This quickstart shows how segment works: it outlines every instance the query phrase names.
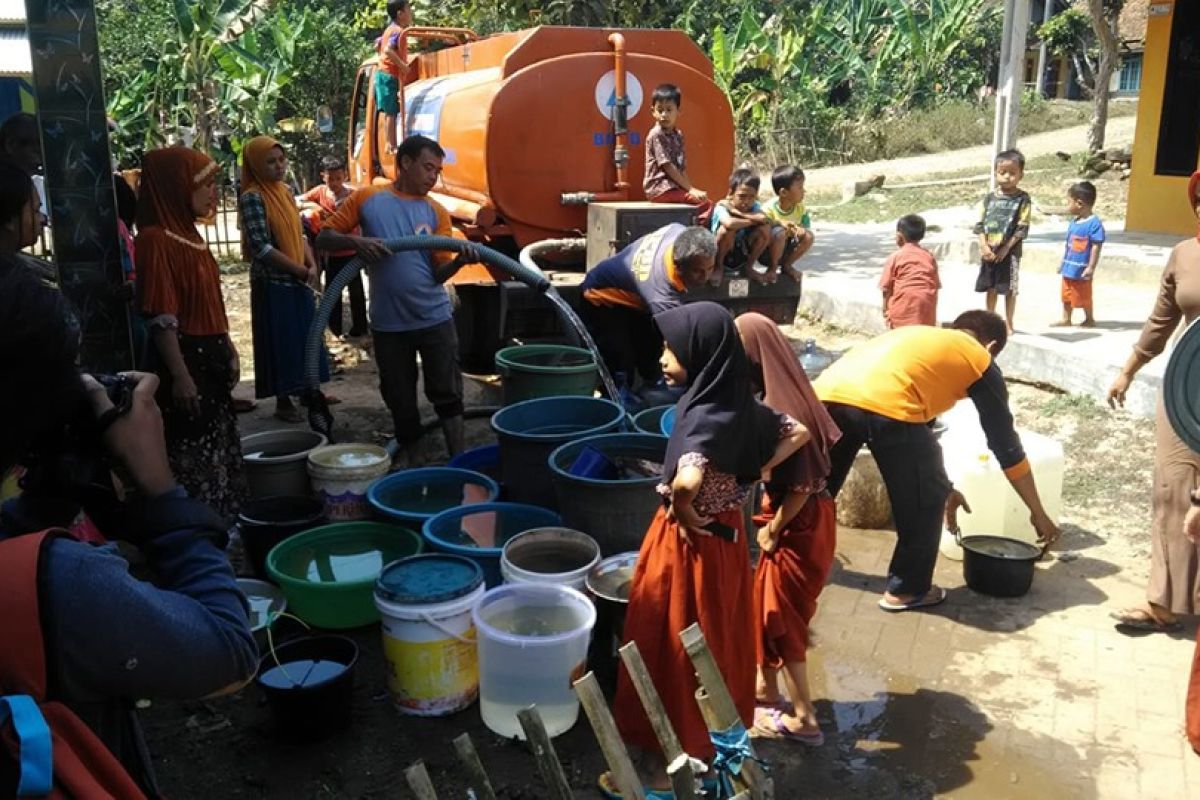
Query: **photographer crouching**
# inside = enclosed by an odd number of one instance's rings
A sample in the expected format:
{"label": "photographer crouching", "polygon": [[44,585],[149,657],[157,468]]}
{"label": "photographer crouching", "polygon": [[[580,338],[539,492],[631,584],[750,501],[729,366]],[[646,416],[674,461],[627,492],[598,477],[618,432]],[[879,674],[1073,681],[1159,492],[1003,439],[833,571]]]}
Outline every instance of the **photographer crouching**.
{"label": "photographer crouching", "polygon": [[[22,493],[0,508],[0,770],[0,796],[15,796],[18,781],[30,781],[24,738],[18,756],[6,743],[21,720],[11,697],[28,694],[40,707],[54,737],[53,764],[55,787],[75,781],[61,772],[82,763],[93,797],[98,784],[113,796],[159,795],[150,762],[133,710],[136,699],[192,699],[235,691],[252,677],[258,659],[244,600],[222,548],[226,527],[214,512],[178,487],[168,464],[161,416],[154,397],[159,381],[152,375],[133,373],[98,380],[77,371],[78,329],[66,299],[5,257],[0,258],[0,475],[20,471]],[[77,540],[64,530],[83,511],[106,537],[140,549],[156,583],[135,579],[114,545],[95,546]],[[84,753],[77,759],[67,758],[69,750]],[[71,711],[87,728],[71,722]]]}

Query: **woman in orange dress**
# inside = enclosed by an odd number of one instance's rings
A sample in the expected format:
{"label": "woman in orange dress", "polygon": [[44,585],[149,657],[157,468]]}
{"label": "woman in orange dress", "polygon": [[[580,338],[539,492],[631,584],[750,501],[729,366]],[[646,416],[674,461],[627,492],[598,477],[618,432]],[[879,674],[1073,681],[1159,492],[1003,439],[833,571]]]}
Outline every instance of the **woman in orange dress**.
{"label": "woman in orange dress", "polygon": [[[754,518],[761,555],[754,577],[754,614],[760,680],[754,734],[771,738],[784,738],[815,746],[823,743],[807,680],[806,663],[810,623],[833,562],[836,539],[835,501],[824,491],[831,464],[829,450],[842,434],[816,395],[787,340],[772,321],[758,313],[746,313],[735,321],[751,365],[752,380],[765,405],[796,420],[807,429],[811,440],[771,473],[761,513]],[[784,702],[779,685],[781,670],[791,699],[790,707]]]}
{"label": "woman in orange dress", "polygon": [[248,494],[238,430],[230,392],[240,378],[240,361],[229,331],[217,262],[196,228],[196,220],[210,215],[215,208],[218,165],[204,153],[186,147],[172,147],[148,152],[143,160],[135,256],[139,310],[146,320],[152,345],[151,364],[160,379],[159,396],[172,470],[191,496],[202,499],[228,519],[234,517]]}
{"label": "woman in orange dress", "polygon": [[[746,727],[753,723],[755,652],[745,630],[752,613],[751,576],[741,510],[760,474],[785,460],[807,441],[807,431],[795,421],[774,412],[753,399],[749,365],[731,315],[713,302],[697,302],[663,312],[654,318],[667,344],[661,362],[667,383],[688,386],[676,407],[676,422],[668,444],[659,491],[664,502],[646,533],[633,579],[624,632],[626,639],[636,642],[683,748],[693,757],[711,759],[715,751],[694,696],[698,683],[678,633],[698,622]],[[659,745],[626,671],[621,670],[613,712],[623,738],[653,759],[650,787],[657,790],[668,785]],[[601,789],[616,796],[607,775],[601,777]]]}

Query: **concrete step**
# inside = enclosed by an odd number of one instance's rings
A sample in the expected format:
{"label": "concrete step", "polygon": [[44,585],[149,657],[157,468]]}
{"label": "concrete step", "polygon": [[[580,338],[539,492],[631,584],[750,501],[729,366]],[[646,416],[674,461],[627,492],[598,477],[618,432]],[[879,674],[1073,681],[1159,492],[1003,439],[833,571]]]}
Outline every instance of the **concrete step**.
{"label": "concrete step", "polygon": [[[1060,282],[1057,275],[1036,270],[1023,273],[1016,317],[1017,332],[997,361],[1007,375],[1050,385],[1067,392],[1088,395],[1100,402],[1128,355],[1152,307],[1158,284],[1096,282],[1095,291],[1097,327],[1092,329],[1049,327],[1061,315]],[[881,298],[877,285],[883,262],[895,246],[888,226],[824,226],[817,229],[817,244],[802,264],[805,276],[801,310],[837,325],[872,333],[886,330],[881,310]],[[973,291],[977,268],[974,262],[948,262],[941,263],[942,290],[939,296],[938,321],[948,322],[964,310],[983,307],[983,295]],[[1166,358],[1156,359],[1141,370],[1127,396],[1127,409],[1140,416],[1153,416]],[[997,311],[1003,312],[1003,299]]]}

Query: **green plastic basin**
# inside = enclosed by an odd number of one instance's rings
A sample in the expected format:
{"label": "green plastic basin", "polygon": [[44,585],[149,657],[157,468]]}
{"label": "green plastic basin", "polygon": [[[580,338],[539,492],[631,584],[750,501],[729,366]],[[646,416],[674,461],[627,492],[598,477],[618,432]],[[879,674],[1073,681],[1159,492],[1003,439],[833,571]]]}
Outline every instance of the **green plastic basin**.
{"label": "green plastic basin", "polygon": [[589,350],[564,345],[536,344],[512,346],[498,351],[495,356],[496,369],[502,378],[503,402],[506,406],[529,399],[557,396],[591,396],[596,386],[598,372],[594,356]]}
{"label": "green plastic basin", "polygon": [[421,553],[425,544],[419,534],[407,528],[378,522],[348,522],[317,527],[291,537],[276,545],[267,556],[267,572],[283,591],[290,612],[310,624],[324,629],[339,629],[359,627],[380,620],[374,601],[374,585],[384,566],[398,559]]}

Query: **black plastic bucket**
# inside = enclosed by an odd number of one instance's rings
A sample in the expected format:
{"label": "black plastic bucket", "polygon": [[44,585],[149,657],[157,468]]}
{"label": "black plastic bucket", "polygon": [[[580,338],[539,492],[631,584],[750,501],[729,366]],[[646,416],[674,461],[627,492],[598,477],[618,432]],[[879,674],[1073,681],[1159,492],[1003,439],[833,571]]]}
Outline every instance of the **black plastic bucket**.
{"label": "black plastic bucket", "polygon": [[284,739],[299,741],[317,741],[347,727],[351,719],[354,672],[358,656],[358,647],[351,639],[334,635],[320,635],[297,639],[278,646],[261,659],[255,682],[264,693],[273,716],[277,735]]}
{"label": "black plastic bucket", "polygon": [[238,528],[249,560],[256,577],[266,580],[270,579],[265,568],[266,557],[273,547],[291,536],[326,523],[324,505],[319,499],[307,496],[276,496],[253,500],[244,504],[238,518]]}
{"label": "black plastic bucket", "polygon": [[1026,542],[996,536],[972,535],[958,540],[963,550],[963,568],[964,580],[970,589],[983,594],[996,597],[1017,597],[1025,595],[1031,587],[1036,563],[1043,555],[1042,549]]}

